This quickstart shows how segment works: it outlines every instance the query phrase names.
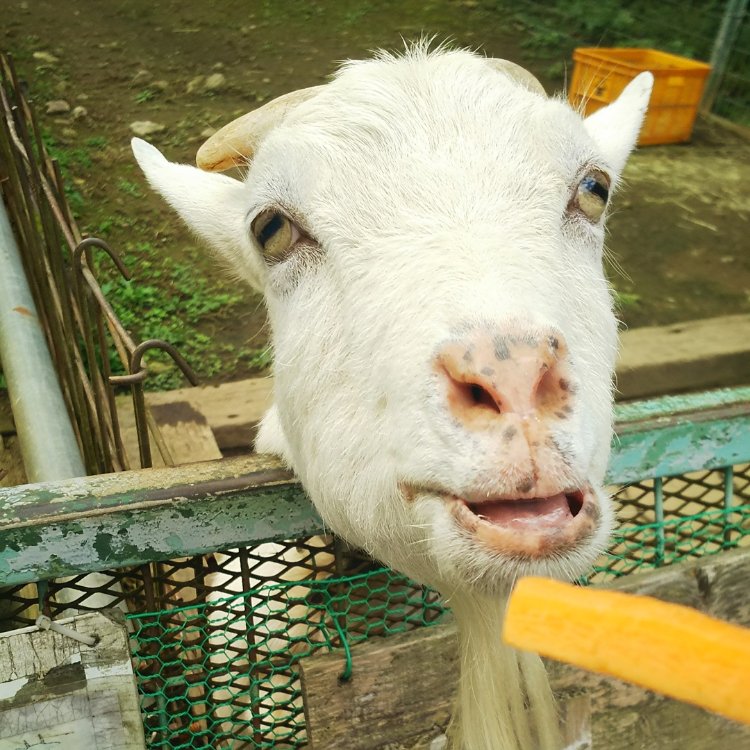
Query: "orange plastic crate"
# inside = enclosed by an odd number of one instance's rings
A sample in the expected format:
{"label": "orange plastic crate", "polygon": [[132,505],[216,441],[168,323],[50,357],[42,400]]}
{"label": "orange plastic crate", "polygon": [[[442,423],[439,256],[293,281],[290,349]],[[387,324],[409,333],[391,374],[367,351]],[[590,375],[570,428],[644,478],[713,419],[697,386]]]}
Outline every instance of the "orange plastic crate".
{"label": "orange plastic crate", "polygon": [[711,67],[707,64],[651,49],[629,48],[577,48],[573,55],[575,64],[568,95],[571,104],[587,115],[616,99],[628,83],[642,71],[651,71],[655,79],[647,116],[639,138],[639,145],[675,143],[689,141],[705,83]]}

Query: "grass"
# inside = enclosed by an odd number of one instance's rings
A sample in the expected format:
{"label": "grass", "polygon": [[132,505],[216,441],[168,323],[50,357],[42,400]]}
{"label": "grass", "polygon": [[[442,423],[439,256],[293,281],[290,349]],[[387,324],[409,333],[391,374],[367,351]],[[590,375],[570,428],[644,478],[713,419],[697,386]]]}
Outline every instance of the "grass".
{"label": "grass", "polygon": [[636,293],[620,291],[614,288],[615,308],[621,311],[627,308],[637,306],[642,302],[642,296]]}
{"label": "grass", "polygon": [[[174,345],[202,378],[214,376],[224,369],[226,358],[251,357],[259,355],[255,350],[235,351],[231,348],[218,346],[210,335],[199,330],[209,322],[216,322],[231,314],[231,309],[240,299],[240,295],[227,292],[205,277],[197,274],[191,264],[175,260],[162,254],[149,243],[140,242],[129,246],[123,254],[123,259],[128,267],[137,268],[138,280],[127,281],[114,277],[114,273],[102,270],[101,277],[110,276],[101,283],[102,290],[124,326],[137,341],[152,338],[162,339]],[[165,389],[183,385],[182,375],[167,357],[157,355],[158,359],[150,363],[149,389]],[[118,372],[123,371],[118,361],[111,362]]]}
{"label": "grass", "polygon": [[[43,141],[51,157],[57,160],[63,176],[67,200],[77,220],[84,216],[89,224],[83,233],[104,238],[116,249],[136,278],[126,282],[111,266],[109,260],[102,261],[97,273],[103,292],[124,326],[137,342],[151,338],[162,339],[174,345],[191,365],[201,380],[237,370],[244,372],[265,370],[270,364],[271,356],[269,349],[218,344],[211,333],[225,321],[233,319],[240,294],[226,291],[226,286],[202,273],[196,273],[195,263],[176,259],[169,254],[181,250],[188,259],[194,249],[169,247],[170,236],[161,235],[163,246],[157,247],[150,242],[135,242],[126,238],[153,235],[153,227],[145,224],[125,206],[122,211],[112,211],[111,200],[99,205],[87,203],[83,193],[75,187],[97,166],[95,155],[109,145],[104,136],[90,136],[75,146],[67,146],[48,131],[43,131]],[[145,386],[152,390],[174,388],[185,384],[183,376],[167,355],[157,352],[148,355],[149,376]],[[141,183],[120,175],[113,183],[114,192],[131,201],[142,201],[145,195]],[[124,372],[114,349],[110,353],[110,363],[115,374]]]}
{"label": "grass", "polygon": [[150,101],[156,97],[157,93],[154,89],[150,88],[145,88],[137,93],[134,98],[136,103],[145,103]]}
{"label": "grass", "polygon": [[118,189],[127,194],[133,197],[140,198],[144,195],[139,186],[126,178],[120,178],[117,183]]}

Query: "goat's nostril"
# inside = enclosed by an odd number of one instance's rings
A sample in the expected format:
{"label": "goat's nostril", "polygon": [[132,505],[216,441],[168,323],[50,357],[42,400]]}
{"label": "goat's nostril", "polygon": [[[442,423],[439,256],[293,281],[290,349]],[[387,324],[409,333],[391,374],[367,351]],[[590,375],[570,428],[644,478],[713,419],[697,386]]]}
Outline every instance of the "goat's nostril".
{"label": "goat's nostril", "polygon": [[537,408],[544,407],[549,402],[554,399],[559,395],[558,380],[558,376],[554,367],[551,368],[545,364],[545,369],[538,382],[536,387],[535,398]]}
{"label": "goat's nostril", "polygon": [[480,412],[486,412],[503,413],[503,407],[499,394],[493,394],[493,389],[491,383],[483,384],[480,377],[469,380],[464,373],[454,373],[444,365],[440,368],[444,376],[449,400],[458,414],[462,415],[461,419],[475,413],[478,417]]}
{"label": "goat's nostril", "polygon": [[475,383],[470,383],[469,388],[470,395],[473,405],[478,406],[487,407],[498,412],[502,411],[501,405],[497,401],[490,392],[485,389],[482,385]]}
{"label": "goat's nostril", "polygon": [[[466,340],[448,342],[439,351],[435,363],[451,408],[457,419],[480,429],[486,429],[498,418],[514,414],[522,418],[567,419],[572,410],[573,389],[568,379],[567,348],[561,333],[550,333],[543,336],[491,336],[481,329]],[[504,346],[501,358],[499,353],[500,343]]]}

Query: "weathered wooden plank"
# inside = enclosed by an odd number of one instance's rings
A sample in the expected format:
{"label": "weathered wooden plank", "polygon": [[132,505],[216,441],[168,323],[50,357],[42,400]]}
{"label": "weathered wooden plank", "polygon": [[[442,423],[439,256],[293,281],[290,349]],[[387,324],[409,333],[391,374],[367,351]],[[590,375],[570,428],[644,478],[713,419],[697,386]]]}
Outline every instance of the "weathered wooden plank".
{"label": "weathered wooden plank", "polygon": [[175,401],[168,403],[154,405],[150,407],[171,457],[172,465],[177,466],[189,463],[221,459],[222,455],[213,433],[204,415],[186,401]]}
{"label": "weathered wooden plank", "polygon": [[[140,467],[139,454],[139,440],[132,400],[131,396],[119,396],[117,400],[117,407],[119,428],[128,467]],[[151,468],[163,468],[169,465],[163,458],[150,432]]]}
{"label": "weathered wooden plank", "polygon": [[48,746],[74,749],[93,747],[102,750],[144,750],[145,742],[125,625],[97,612],[64,621],[65,626],[84,636],[96,636],[94,646],[85,645],[67,635],[34,627],[0,634],[0,747],[9,749]]}
{"label": "weathered wooden plank", "polygon": [[[167,452],[166,459],[161,454],[155,440],[151,438],[152,468],[160,468],[220,459],[222,455],[214,434],[204,414],[196,409],[188,400],[173,399],[148,406]],[[130,465],[138,465],[139,448],[135,418],[130,397],[123,399],[121,396],[118,400],[118,416],[121,436]]]}
{"label": "weathered wooden plank", "polygon": [[661,396],[654,398],[615,404],[615,422],[620,430],[628,429],[633,430],[639,429],[645,424],[651,424],[658,420],[670,421],[682,417],[693,419],[703,414],[713,414],[718,410],[744,406],[750,403],[750,387],[725,388],[686,394]]}
{"label": "weathered wooden plank", "polygon": [[633,329],[622,333],[620,358],[617,364],[617,384],[620,398],[643,398],[659,394],[743,384],[748,384],[750,369],[750,315],[733,315],[685,322],[666,326]]}
{"label": "weathered wooden plank", "polygon": [[[384,639],[374,639],[353,648],[353,676],[347,683],[338,681],[344,665],[343,653],[318,654],[301,661],[301,670],[309,735],[313,748],[347,747],[353,750],[366,750],[388,746],[400,750],[429,748],[432,740],[443,732],[447,725],[446,707],[452,704],[456,687],[455,659],[458,647],[454,622],[448,620],[443,624]],[[701,710],[662,697],[641,688],[555,662],[547,662],[553,687],[570,720],[569,733],[585,739],[588,707],[593,750],[630,750],[641,747],[680,750],[718,750],[729,748],[750,748],[750,727],[743,727]],[[747,581],[750,576],[750,550],[744,549],[621,579],[607,588],[648,595],[697,608],[723,619],[750,626],[750,601],[747,596]],[[575,702],[584,695],[587,706]]]}
{"label": "weathered wooden plank", "polygon": [[[239,448],[251,448],[258,424],[272,402],[273,377],[257,377],[215,386],[206,386],[195,389],[183,389],[182,397],[204,414],[215,435],[218,444],[222,449]],[[155,393],[151,403],[158,406],[161,396]]]}
{"label": "weathered wooden plank", "polygon": [[324,528],[298,483],[278,461],[263,455],[172,468],[143,470],[10,488],[0,494],[0,584],[6,585],[192,555],[265,541],[283,534],[293,538],[317,534]]}
{"label": "weathered wooden plank", "polygon": [[[341,688],[337,681],[344,667],[343,652],[326,658],[325,677],[313,668],[304,668],[302,674],[302,685],[308,730],[308,737],[312,750],[341,747],[350,750],[387,747],[393,750],[426,750],[443,735],[449,720],[453,699],[453,692],[445,689],[445,682],[451,682],[459,667],[457,640],[446,638],[440,628],[429,628],[422,633],[418,648],[414,648],[410,633],[377,640],[373,648],[356,649],[356,671],[351,681]],[[333,703],[328,707],[325,695],[320,692],[323,684],[334,687]],[[347,695],[345,719],[341,722],[342,690]]]}
{"label": "weathered wooden plank", "polygon": [[642,425],[640,431],[632,431],[621,426],[616,433],[607,473],[607,483],[612,484],[621,484],[645,478],[671,476],[704,469],[713,469],[745,463],[750,460],[750,404],[735,407],[732,413],[717,414],[714,418],[699,418],[691,421],[688,417],[662,420],[650,425]]}
{"label": "weathered wooden plank", "polygon": [[606,479],[612,484],[624,483],[647,477],[676,475],[699,469],[721,468],[747,462],[750,455],[750,388],[743,387],[682,396],[670,396],[615,406],[616,432]]}
{"label": "weathered wooden plank", "polygon": [[[258,377],[222,384],[179,389],[172,391],[146,393],[146,401],[153,411],[177,402],[184,402],[204,416],[214,435],[221,449],[251,448],[257,425],[272,402],[273,379],[269,377]],[[132,405],[129,396],[120,396],[117,401],[119,411],[132,411]]]}

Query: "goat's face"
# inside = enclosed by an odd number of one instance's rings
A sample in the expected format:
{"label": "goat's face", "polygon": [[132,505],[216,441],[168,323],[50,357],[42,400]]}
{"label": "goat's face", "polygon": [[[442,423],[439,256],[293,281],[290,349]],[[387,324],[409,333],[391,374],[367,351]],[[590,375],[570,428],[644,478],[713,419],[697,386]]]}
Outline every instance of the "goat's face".
{"label": "goat's face", "polygon": [[616,350],[616,324],[602,267],[605,204],[636,138],[650,90],[650,75],[636,79],[617,102],[585,122],[562,101],[547,99],[467,52],[432,53],[417,50],[404,56],[348,65],[334,79],[282,114],[257,145],[244,182],[169,163],[142,141],[134,149],[148,177],[199,233],[217,246],[266,297],[273,334],[276,412],[265,427],[265,446],[284,452],[326,523],[347,540],[409,574],[449,591],[467,584],[496,592],[523,571],[572,576],[589,564],[609,534],[611,511],[602,484],[611,438],[611,386]]}

